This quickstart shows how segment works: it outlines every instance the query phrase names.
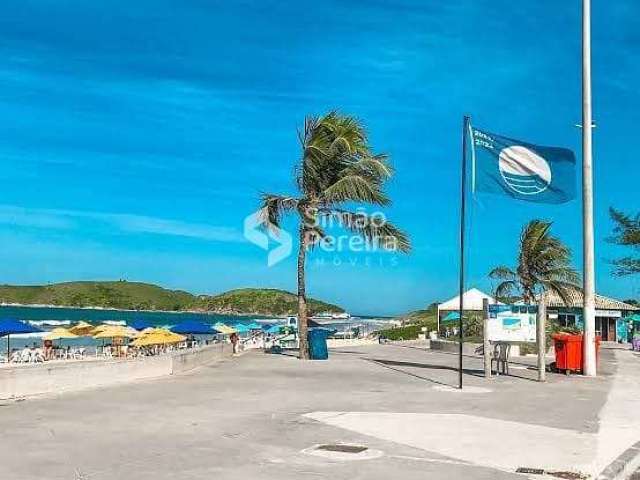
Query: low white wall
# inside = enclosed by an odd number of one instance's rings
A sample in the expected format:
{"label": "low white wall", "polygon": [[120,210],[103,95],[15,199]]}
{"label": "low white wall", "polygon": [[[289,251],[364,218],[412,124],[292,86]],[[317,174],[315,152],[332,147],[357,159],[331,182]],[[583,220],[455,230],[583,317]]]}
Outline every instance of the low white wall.
{"label": "low white wall", "polygon": [[378,339],[368,339],[364,338],[360,339],[332,339],[327,339],[327,344],[328,348],[352,347],[359,346],[378,344]]}
{"label": "low white wall", "polygon": [[67,392],[140,380],[183,373],[200,366],[230,357],[232,353],[231,345],[223,343],[204,347],[198,350],[157,356],[128,359],[73,361],[55,363],[46,363],[0,368],[0,399],[18,398],[38,395]]}
{"label": "low white wall", "polygon": [[232,356],[232,345],[229,343],[221,343],[212,345],[193,351],[184,353],[178,353],[171,355],[172,364],[171,365],[171,374],[176,374],[183,373],[203,365],[215,362]]}

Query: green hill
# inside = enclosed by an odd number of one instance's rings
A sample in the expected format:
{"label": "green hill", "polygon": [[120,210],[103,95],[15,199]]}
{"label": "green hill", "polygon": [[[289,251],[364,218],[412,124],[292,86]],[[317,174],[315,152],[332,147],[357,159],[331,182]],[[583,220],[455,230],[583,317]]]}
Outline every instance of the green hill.
{"label": "green hill", "polygon": [[187,292],[175,290],[168,290],[155,285],[145,283],[121,281],[103,282],[83,281],[81,282],[69,282],[39,286],[16,286],[4,285],[0,286],[0,301],[4,303],[17,303],[29,305],[36,304],[81,307],[99,307],[125,309],[152,310],[184,310],[194,303],[195,297]]}
{"label": "green hill", "polygon": [[[202,309],[219,313],[243,313],[284,316],[297,313],[297,296],[290,292],[274,289],[254,289],[248,288],[234,290],[210,297],[200,297],[198,304]],[[343,309],[337,306],[313,299],[308,299],[308,307],[311,314],[324,312],[341,313]]]}
{"label": "green hill", "polygon": [[[297,296],[287,291],[272,289],[239,289],[212,296],[203,295],[197,296],[187,292],[178,290],[169,290],[152,284],[123,281],[109,281],[103,282],[83,281],[62,283],[39,286],[22,286],[0,285],[0,302],[29,305],[49,305],[79,307],[98,307],[137,310],[167,310],[171,311],[194,310],[219,313],[269,315],[279,316],[297,313]],[[308,299],[310,313],[331,312],[344,312],[340,307],[313,299]]]}

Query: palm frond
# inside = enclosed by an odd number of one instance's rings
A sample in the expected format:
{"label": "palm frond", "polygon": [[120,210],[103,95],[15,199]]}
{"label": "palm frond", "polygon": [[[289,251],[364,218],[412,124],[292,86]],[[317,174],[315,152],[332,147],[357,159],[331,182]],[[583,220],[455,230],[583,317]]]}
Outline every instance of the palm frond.
{"label": "palm frond", "polygon": [[[637,251],[640,247],[640,213],[633,217],[610,207],[610,215],[615,224],[613,234],[608,241],[617,245],[629,247]],[[614,272],[615,276],[620,276],[640,273],[640,258],[631,256],[618,259],[612,262],[616,268]]]}
{"label": "palm frond", "polygon": [[555,291],[563,300],[568,297],[572,291],[579,289],[578,285],[580,277],[576,270],[571,266],[571,251],[561,240],[551,234],[551,222],[539,220],[533,220],[523,227],[520,237],[520,246],[515,271],[506,267],[498,267],[489,274],[490,278],[503,281],[505,292],[510,293],[517,288],[522,294],[526,301],[533,301],[536,293],[541,291]]}
{"label": "palm frond", "polygon": [[495,295],[497,299],[503,299],[513,297],[515,293],[519,290],[517,281],[513,280],[506,280],[501,282],[496,286],[495,291]]}
{"label": "palm frond", "polygon": [[261,219],[264,223],[265,227],[273,231],[280,229],[281,221],[283,215],[288,212],[297,209],[299,205],[299,200],[295,198],[286,196],[265,193],[261,195]]}
{"label": "palm frond", "polygon": [[322,192],[322,199],[329,204],[344,202],[348,201],[369,203],[384,206],[391,204],[389,197],[385,195],[379,185],[362,176],[353,174],[342,177]]}
{"label": "palm frond", "polygon": [[357,213],[340,210],[334,210],[327,213],[338,219],[343,227],[351,232],[359,234],[366,240],[377,245],[386,250],[408,253],[412,250],[410,240],[407,234],[386,220],[380,221],[377,217],[371,216],[365,213]]}
{"label": "palm frond", "polygon": [[515,280],[516,276],[515,272],[508,267],[504,266],[498,266],[493,269],[489,274],[490,279],[505,280]]}

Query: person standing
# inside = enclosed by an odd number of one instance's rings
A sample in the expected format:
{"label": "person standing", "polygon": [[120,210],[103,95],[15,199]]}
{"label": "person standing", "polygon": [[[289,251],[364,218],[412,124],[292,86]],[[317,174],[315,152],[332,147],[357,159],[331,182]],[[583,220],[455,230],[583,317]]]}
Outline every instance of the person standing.
{"label": "person standing", "polygon": [[239,337],[237,333],[235,332],[230,335],[230,340],[232,344],[233,349],[233,353],[234,355],[238,353],[238,349]]}

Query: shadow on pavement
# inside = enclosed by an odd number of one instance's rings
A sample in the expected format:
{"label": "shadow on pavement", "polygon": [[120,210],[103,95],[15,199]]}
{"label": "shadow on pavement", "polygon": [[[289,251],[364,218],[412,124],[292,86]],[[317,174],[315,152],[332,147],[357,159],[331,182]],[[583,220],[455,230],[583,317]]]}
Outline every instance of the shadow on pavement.
{"label": "shadow on pavement", "polygon": [[[455,387],[455,385],[450,384],[428,377],[419,375],[415,373],[405,370],[399,367],[418,368],[436,370],[445,370],[455,372],[459,371],[457,368],[444,365],[418,363],[402,361],[398,361],[383,359],[365,358],[364,360],[394,371],[439,385]],[[475,369],[467,369],[463,368],[463,373],[467,375],[478,376],[482,376],[483,372]]]}

